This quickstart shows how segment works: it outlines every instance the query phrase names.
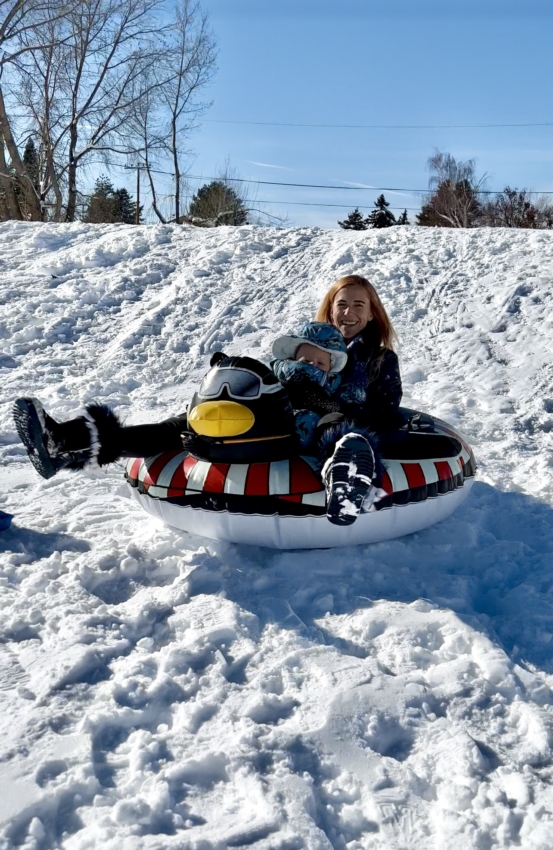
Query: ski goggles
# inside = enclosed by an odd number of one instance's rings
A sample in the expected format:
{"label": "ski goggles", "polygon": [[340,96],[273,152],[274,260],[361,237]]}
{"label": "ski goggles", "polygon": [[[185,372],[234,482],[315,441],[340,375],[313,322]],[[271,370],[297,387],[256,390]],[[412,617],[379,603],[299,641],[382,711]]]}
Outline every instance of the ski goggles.
{"label": "ski goggles", "polygon": [[262,394],[276,392],[281,389],[279,382],[275,378],[275,383],[264,384],[259,376],[250,370],[239,368],[222,368],[212,370],[204,379],[200,387],[199,394],[205,398],[217,398],[225,387],[229,396],[236,399],[245,399],[252,400],[260,398]]}

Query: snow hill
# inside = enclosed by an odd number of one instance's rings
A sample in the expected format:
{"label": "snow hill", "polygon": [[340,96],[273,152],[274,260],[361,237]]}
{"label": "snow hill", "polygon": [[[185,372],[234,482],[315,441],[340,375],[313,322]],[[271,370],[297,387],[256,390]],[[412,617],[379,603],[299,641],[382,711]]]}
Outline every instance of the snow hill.
{"label": "snow hill", "polygon": [[[398,229],[357,233],[301,229],[143,227],[6,223],[0,229],[1,508],[15,516],[11,529],[0,534],[0,849],[127,850],[227,850],[493,850],[510,847],[549,850],[553,844],[553,454],[553,234],[538,231]],[[36,394],[58,418],[72,417],[91,399],[109,403],[130,423],[157,420],[182,410],[215,348],[268,359],[272,337],[308,319],[329,284],[348,271],[364,273],[377,285],[398,329],[406,402],[435,413],[465,431],[475,450],[480,473],[469,499],[451,519],[416,535],[373,546],[289,553],[209,542],[159,525],[128,499],[120,464],[101,475],[64,473],[47,482],[38,479],[18,442],[9,411],[17,395]]]}

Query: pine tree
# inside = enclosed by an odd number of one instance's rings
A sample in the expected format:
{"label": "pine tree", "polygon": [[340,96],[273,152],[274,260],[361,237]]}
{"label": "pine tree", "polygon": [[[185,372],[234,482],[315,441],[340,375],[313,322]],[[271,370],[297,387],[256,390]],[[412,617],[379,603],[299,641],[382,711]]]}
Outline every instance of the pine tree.
{"label": "pine tree", "polygon": [[96,180],[93,193],[90,197],[88,207],[84,215],[83,220],[89,223],[113,223],[116,219],[117,210],[113,195],[114,195],[114,188],[112,182],[106,177],[102,176]]}
{"label": "pine tree", "polygon": [[452,225],[446,222],[438,213],[435,207],[434,199],[432,196],[429,201],[425,202],[421,207],[421,211],[416,216],[417,224],[420,226],[437,227],[451,227]]}
{"label": "pine tree", "polygon": [[[90,223],[120,223],[134,224],[136,220],[136,205],[128,191],[124,188],[115,190],[111,181],[107,177],[103,176],[97,179],[93,193],[90,197],[87,209],[83,217],[84,221]],[[140,211],[140,219],[142,222],[142,205]]]}
{"label": "pine tree", "polygon": [[183,217],[183,220],[196,226],[213,227],[224,225],[230,225],[237,226],[247,224],[247,210],[244,202],[235,190],[229,186],[222,180],[216,180],[201,187],[193,197],[189,205],[187,215]]}
{"label": "pine tree", "polygon": [[374,203],[375,208],[366,219],[368,227],[373,228],[384,228],[392,226],[396,224],[396,219],[392,212],[388,208],[390,203],[385,200],[385,196],[381,194]]}
{"label": "pine tree", "polygon": [[409,224],[408,216],[407,214],[407,210],[405,209],[401,215],[398,218],[396,222],[397,225],[405,225]]}
{"label": "pine tree", "polygon": [[[137,204],[133,200],[126,188],[116,189],[114,193],[114,198],[116,202],[118,213],[117,221],[128,224],[132,224],[136,223],[136,210]],[[143,222],[142,214],[144,206],[140,205],[139,222]]]}
{"label": "pine tree", "polygon": [[23,161],[26,167],[27,173],[32,182],[35,189],[38,193],[40,185],[39,158],[33,138],[29,137],[24,150]]}
{"label": "pine tree", "polygon": [[358,208],[355,208],[355,210],[349,213],[348,217],[343,221],[339,221],[337,222],[341,228],[349,230],[366,230],[368,227],[367,220],[363,217]]}

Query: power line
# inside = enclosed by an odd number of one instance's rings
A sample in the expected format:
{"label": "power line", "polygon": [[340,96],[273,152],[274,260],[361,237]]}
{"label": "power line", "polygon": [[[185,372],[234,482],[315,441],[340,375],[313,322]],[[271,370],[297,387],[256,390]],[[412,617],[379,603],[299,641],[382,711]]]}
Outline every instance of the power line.
{"label": "power line", "polygon": [[[270,205],[274,204],[287,205],[295,205],[319,207],[331,207],[344,209],[349,206],[346,204],[335,204],[321,203],[301,202],[262,200],[255,199],[250,203],[259,204],[266,204]],[[390,209],[406,209],[409,211],[415,211],[420,212],[419,208],[406,208],[401,205],[399,206],[391,206]],[[362,206],[361,209],[367,210],[372,208],[368,206]]]}
{"label": "power line", "polygon": [[434,190],[425,189],[423,190],[415,189],[395,189],[388,187],[347,186],[340,185],[314,184],[309,184],[290,182],[270,181],[231,177],[209,177],[201,175],[186,175],[187,179],[198,180],[215,180],[240,182],[264,185],[307,188],[327,189],[360,191],[400,191],[412,193],[429,192]]}
{"label": "power line", "polygon": [[474,124],[391,124],[337,124],[315,123],[278,122],[260,121],[245,121],[203,118],[203,122],[255,126],[274,126],[308,128],[343,129],[406,129],[410,130],[421,129],[480,129],[503,128],[552,127],[553,122],[504,123]]}
{"label": "power line", "polygon": [[187,179],[210,180],[216,180],[241,182],[264,185],[307,188],[328,189],[355,191],[391,191],[413,193],[426,193],[434,191],[429,189],[402,189],[387,187],[347,186],[341,185],[315,184],[308,184],[289,182],[269,181],[230,177],[218,177],[220,178],[201,176],[187,175]]}
{"label": "power line", "polygon": [[[348,204],[334,204],[311,202],[297,202],[277,200],[267,200],[253,199],[250,203],[258,205],[260,204],[275,205],[273,204],[290,206],[295,205],[311,207],[324,207],[344,209],[348,208]],[[395,210],[401,210],[406,209],[409,211],[419,212],[420,208],[407,208],[402,205],[398,206],[390,206],[390,209]],[[170,198],[175,198],[174,194],[159,195],[159,200],[166,200]],[[372,210],[372,208],[367,205],[363,205],[360,209],[365,210]],[[264,212],[261,210],[253,210],[251,211]]]}
{"label": "power line", "polygon": [[[326,189],[357,191],[402,192],[414,194],[429,193],[433,193],[435,189],[413,189],[393,187],[389,187],[345,186],[341,185],[335,186],[324,184],[310,184],[270,181],[246,179],[247,178],[223,177],[211,177],[190,175],[186,175],[186,179],[197,180],[215,180],[241,182],[262,185]],[[495,194],[499,195],[503,194],[503,190],[478,190],[477,194],[482,194],[491,195]],[[532,194],[553,194],[553,191],[532,190]]]}
{"label": "power line", "polygon": [[[257,180],[224,176],[216,176],[194,175],[187,174],[182,176],[184,180],[204,180],[225,182],[229,181],[249,183],[261,185],[269,185],[291,187],[340,189],[362,191],[401,191],[415,193],[426,193],[434,190],[424,189],[419,190],[411,189],[392,189],[385,187],[337,186],[322,184],[310,184],[270,181]],[[173,172],[150,168],[151,173],[175,176]],[[131,168],[128,166],[122,166],[126,169]]]}
{"label": "power line", "polygon": [[[359,191],[402,192],[414,194],[430,194],[434,192],[434,189],[415,189],[392,187],[360,186],[317,184],[310,184],[286,182],[257,180],[242,178],[223,176],[211,176],[183,174],[182,180],[200,180],[219,181],[226,182],[230,181],[262,185],[280,186],[302,188],[332,189],[336,190]],[[482,194],[491,195],[495,194],[499,195],[503,194],[503,190],[478,190],[478,194]],[[539,194],[546,195],[553,194],[553,190],[532,190],[530,194]],[[155,169],[149,169],[153,173],[162,174],[174,176],[174,172]],[[132,167],[126,166],[122,167],[126,169]]]}

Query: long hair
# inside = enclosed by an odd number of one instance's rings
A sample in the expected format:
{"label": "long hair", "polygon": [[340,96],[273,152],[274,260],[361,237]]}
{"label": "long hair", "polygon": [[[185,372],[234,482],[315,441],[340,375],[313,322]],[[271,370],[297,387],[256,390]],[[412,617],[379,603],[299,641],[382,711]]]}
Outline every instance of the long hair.
{"label": "long hair", "polygon": [[373,329],[373,336],[377,348],[388,349],[393,349],[397,336],[390,319],[373,285],[365,278],[359,275],[348,275],[339,279],[332,285],[324,296],[318,308],[314,318],[315,321],[331,323],[331,313],[333,300],[338,292],[343,288],[349,286],[361,286],[368,292],[374,322]]}

